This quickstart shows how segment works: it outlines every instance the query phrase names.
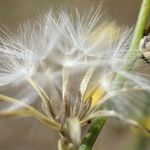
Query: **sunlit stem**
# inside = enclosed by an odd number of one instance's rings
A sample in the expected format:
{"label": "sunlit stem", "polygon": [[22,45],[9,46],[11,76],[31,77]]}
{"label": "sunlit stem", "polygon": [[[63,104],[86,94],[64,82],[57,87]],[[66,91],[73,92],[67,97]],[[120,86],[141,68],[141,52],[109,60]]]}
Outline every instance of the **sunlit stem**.
{"label": "sunlit stem", "polygon": [[34,117],[44,124],[51,128],[58,130],[60,130],[61,126],[60,128],[60,124],[59,124],[56,122],[55,122],[44,115],[38,111],[34,108],[27,104],[23,102],[7,96],[3,95],[0,94],[0,101],[4,101],[6,102],[15,104],[20,106],[20,109],[10,112],[2,112],[1,111],[0,116],[7,117],[7,116],[9,117],[13,116],[11,117],[16,116],[30,116]]}

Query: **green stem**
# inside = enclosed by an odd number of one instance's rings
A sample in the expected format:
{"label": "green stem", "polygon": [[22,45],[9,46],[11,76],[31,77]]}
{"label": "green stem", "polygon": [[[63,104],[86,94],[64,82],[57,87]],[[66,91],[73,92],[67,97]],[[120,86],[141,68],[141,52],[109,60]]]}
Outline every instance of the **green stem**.
{"label": "green stem", "polygon": [[89,128],[88,132],[85,136],[80,147],[79,146],[79,150],[91,150],[93,145],[97,138],[99,134],[99,132],[102,128],[106,120],[106,118],[99,117],[101,118],[96,118],[93,122],[90,128]]}
{"label": "green stem", "polygon": [[[139,14],[136,26],[134,32],[130,47],[125,57],[125,61],[126,61],[123,67],[122,66],[122,70],[126,71],[130,71],[134,65],[135,62],[137,58],[139,51],[139,43],[141,39],[143,36],[144,31],[146,26],[149,14],[150,8],[150,0],[143,0]],[[124,83],[125,79],[126,78],[121,75],[122,74],[117,73],[113,82],[113,86],[112,89],[117,89],[122,87]]]}
{"label": "green stem", "polygon": [[[150,9],[150,0],[143,0],[139,14],[136,26],[134,32],[130,47],[125,57],[126,62],[124,66],[122,66],[122,70],[126,71],[130,71],[134,65],[135,62],[137,58],[139,51],[138,47],[139,45],[140,39],[142,38],[147,21]],[[98,135],[101,131],[104,124],[106,120],[106,118],[97,118],[92,124],[85,136],[79,148],[79,150],[91,150],[98,136]],[[124,77],[120,74],[116,74],[115,78],[114,79],[112,89],[118,89],[122,87],[125,81],[125,77]]]}

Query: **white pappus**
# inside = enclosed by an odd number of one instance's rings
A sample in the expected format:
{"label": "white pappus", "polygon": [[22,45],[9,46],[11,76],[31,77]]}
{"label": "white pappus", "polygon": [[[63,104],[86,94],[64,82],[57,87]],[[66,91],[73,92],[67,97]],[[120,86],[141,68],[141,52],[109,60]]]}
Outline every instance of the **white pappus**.
{"label": "white pappus", "polygon": [[[132,72],[125,72],[121,70],[121,66],[125,63],[123,57],[126,53],[128,49],[128,45],[132,36],[132,29],[124,28],[119,28],[114,22],[102,21],[100,7],[95,12],[92,7],[88,12],[82,15],[80,13],[77,8],[75,13],[70,13],[63,9],[61,9],[55,16],[52,11],[44,17],[40,23],[35,22],[32,26],[29,22],[21,26],[18,35],[12,36],[5,33],[5,38],[0,38],[0,86],[4,86],[8,84],[20,81],[27,81],[35,90],[41,99],[41,105],[45,113],[44,115],[25,105],[31,112],[35,111],[32,115],[42,122],[53,128],[58,130],[62,139],[77,147],[81,140],[81,128],[87,126],[88,122],[98,116],[115,117],[120,119],[130,124],[144,128],[139,122],[144,115],[143,109],[148,108],[149,104],[145,99],[144,92],[139,96],[140,91],[144,91],[149,92],[150,86],[146,81],[148,81],[149,75],[144,75]],[[111,91],[111,82],[116,72],[119,73],[126,77],[126,80],[131,82],[131,85],[115,91]],[[73,134],[78,131],[77,135]],[[136,100],[140,98],[140,102]],[[103,105],[104,103],[109,105]],[[147,113],[149,115],[149,109]]]}

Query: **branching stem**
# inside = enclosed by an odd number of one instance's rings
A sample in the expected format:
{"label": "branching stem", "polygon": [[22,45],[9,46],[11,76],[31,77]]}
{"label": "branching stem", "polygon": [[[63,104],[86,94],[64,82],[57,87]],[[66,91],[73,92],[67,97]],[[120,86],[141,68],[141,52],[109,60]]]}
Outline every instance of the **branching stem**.
{"label": "branching stem", "polygon": [[[130,71],[134,65],[135,62],[137,58],[139,51],[138,46],[141,38],[142,38],[149,14],[150,8],[150,0],[143,0],[139,14],[137,22],[133,36],[130,47],[125,57],[125,59],[126,63],[122,66],[122,70],[125,71]],[[79,150],[91,150],[97,138],[99,133],[100,133],[103,126],[106,120],[106,118],[99,118],[95,119],[90,127],[83,140],[80,147],[79,146]],[[125,77],[124,77],[120,74],[116,74],[116,75],[113,82],[112,90],[114,90],[118,89],[122,87],[125,81]]]}

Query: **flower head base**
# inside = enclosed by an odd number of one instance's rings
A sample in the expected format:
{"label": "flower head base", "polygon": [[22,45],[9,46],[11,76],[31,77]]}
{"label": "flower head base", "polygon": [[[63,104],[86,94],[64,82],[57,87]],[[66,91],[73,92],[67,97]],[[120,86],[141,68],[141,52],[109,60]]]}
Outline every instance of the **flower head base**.
{"label": "flower head base", "polygon": [[[80,143],[81,128],[85,126],[94,118],[98,116],[107,116],[116,117],[135,126],[139,126],[137,117],[143,116],[141,109],[145,108],[146,100],[141,97],[142,101],[138,102],[135,102],[139,96],[136,91],[144,90],[148,91],[150,86],[145,83],[141,84],[141,82],[146,80],[142,75],[139,79],[133,78],[134,74],[121,71],[121,67],[124,62],[123,57],[127,50],[127,47],[132,33],[130,29],[120,29],[113,23],[104,22],[98,25],[101,15],[98,8],[95,12],[89,11],[89,13],[82,17],[77,10],[74,18],[65,11],[60,11],[57,18],[51,13],[47,15],[45,23],[39,25],[39,30],[29,24],[26,24],[21,31],[20,37],[16,39],[8,38],[8,42],[2,38],[1,43],[0,76],[0,85],[5,85],[20,80],[26,80],[35,90],[39,95],[41,99],[43,109],[46,115],[46,119],[43,115],[36,116],[36,118],[58,130],[62,138],[76,146]],[[111,88],[111,84],[115,73],[120,73],[132,82],[132,86],[113,91]],[[31,108],[26,106],[30,111],[34,111]],[[38,113],[35,111],[33,116]],[[42,85],[38,83],[42,81]]]}

